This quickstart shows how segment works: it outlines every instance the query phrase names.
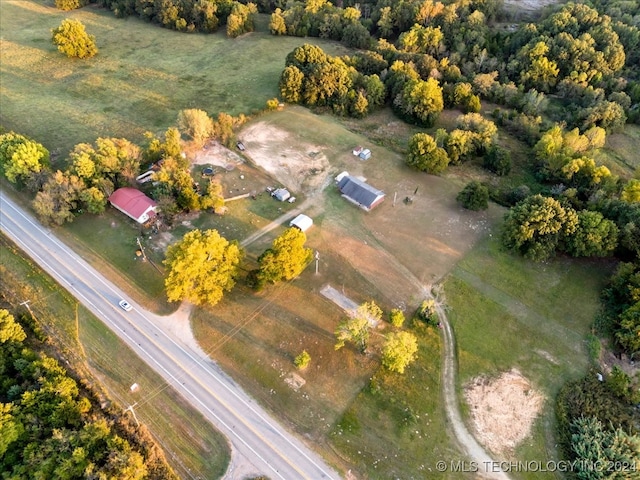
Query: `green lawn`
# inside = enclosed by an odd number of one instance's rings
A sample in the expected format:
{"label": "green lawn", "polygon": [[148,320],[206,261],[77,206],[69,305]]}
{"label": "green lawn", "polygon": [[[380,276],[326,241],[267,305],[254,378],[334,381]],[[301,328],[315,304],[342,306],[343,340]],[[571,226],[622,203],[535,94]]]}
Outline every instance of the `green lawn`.
{"label": "green lawn", "polygon": [[[225,439],[199,413],[195,411],[152,370],[108,329],[100,320],[78,305],[75,299],[31,262],[24,259],[20,250],[4,236],[0,236],[0,248],[2,288],[16,309],[21,301],[28,300],[30,308],[40,325],[55,342],[56,348],[73,369],[98,391],[106,391],[108,397],[123,409],[137,401],[136,414],[143,425],[149,429],[164,451],[168,460],[181,478],[220,478],[226,470],[229,460],[229,450]],[[132,394],[128,388],[134,383],[138,383],[141,387],[138,393]]]}
{"label": "green lawn", "polygon": [[[612,271],[612,262],[600,260],[581,260],[561,258],[537,264],[512,255],[502,250],[497,239],[488,238],[462,260],[447,279],[445,286],[450,319],[455,330],[458,350],[460,385],[479,375],[495,376],[512,368],[518,369],[547,399],[541,416],[537,421],[531,436],[511,455],[520,460],[545,461],[557,455],[554,439],[554,399],[560,387],[568,380],[578,378],[586,372],[589,360],[586,344],[586,339],[599,307],[599,294]],[[538,473],[522,474],[522,478],[554,478],[552,474],[543,477]]]}

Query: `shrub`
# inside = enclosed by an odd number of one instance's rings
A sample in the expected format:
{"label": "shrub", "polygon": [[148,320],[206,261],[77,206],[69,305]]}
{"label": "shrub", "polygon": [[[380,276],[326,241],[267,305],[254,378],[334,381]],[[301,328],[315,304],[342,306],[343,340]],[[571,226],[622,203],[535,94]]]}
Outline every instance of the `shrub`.
{"label": "shrub", "polygon": [[428,300],[424,300],[416,312],[415,318],[423,321],[429,325],[433,326],[437,326],[439,324],[439,320],[437,314],[435,310],[435,304],[434,300],[430,299]]}
{"label": "shrub", "polygon": [[499,176],[505,176],[510,173],[512,164],[509,151],[497,145],[492,145],[488,150],[483,160],[483,167]]}
{"label": "shrub", "polygon": [[389,320],[392,325],[399,328],[402,327],[405,321],[405,317],[403,312],[401,310],[397,309],[392,309],[389,315]]}
{"label": "shrub", "polygon": [[306,368],[309,364],[311,360],[311,357],[309,353],[305,350],[304,350],[294,359],[294,363],[296,367],[300,370],[302,370]]}
{"label": "shrub", "polygon": [[461,203],[464,208],[475,211],[484,210],[488,208],[489,191],[487,187],[478,181],[472,181],[466,185],[462,191],[460,191],[457,197],[457,201]]}

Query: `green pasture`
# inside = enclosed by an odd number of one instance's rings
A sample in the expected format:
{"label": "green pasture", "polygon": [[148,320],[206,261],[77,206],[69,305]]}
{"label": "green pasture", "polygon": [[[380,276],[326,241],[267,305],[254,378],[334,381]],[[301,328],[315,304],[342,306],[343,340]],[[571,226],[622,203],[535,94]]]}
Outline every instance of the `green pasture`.
{"label": "green pasture", "polygon": [[[541,416],[536,422],[532,434],[513,454],[514,458],[525,461],[545,461],[557,457],[554,440],[554,400],[559,389],[566,381],[578,378],[586,372],[588,366],[587,337],[599,306],[599,294],[612,271],[613,264],[604,260],[582,260],[558,258],[542,263],[533,263],[503,251],[497,239],[489,238],[482,242],[459,263],[446,280],[445,287],[449,318],[454,328],[457,342],[460,386],[479,375],[496,376],[513,368],[518,369],[546,399]],[[520,474],[522,478],[554,478],[552,473],[544,477],[538,473]]]}
{"label": "green pasture", "polygon": [[[327,51],[335,54],[344,51],[339,45],[317,39],[270,36],[265,20],[258,22],[259,31],[231,40],[221,31],[211,35],[175,32],[132,18],[118,19],[110,12],[93,5],[71,12],[63,12],[35,0],[0,0],[0,46],[2,82],[0,86],[0,125],[32,137],[54,152],[64,156],[78,142],[93,142],[98,136],[125,137],[135,142],[141,141],[144,131],[159,132],[174,124],[180,109],[200,108],[215,116],[222,111],[235,115],[264,109],[267,100],[278,96],[278,81],[287,54],[297,46],[306,42],[319,44]],[[100,54],[89,60],[67,59],[50,44],[51,29],[57,27],[65,17],[81,20],[89,33],[95,35]]]}
{"label": "green pasture", "polygon": [[[460,455],[447,429],[440,391],[441,343],[436,331],[411,325],[419,337],[420,358],[403,376],[381,372],[376,354],[362,355],[349,347],[335,353],[333,332],[345,313],[318,293],[328,282],[356,302],[376,299],[388,310],[400,296],[409,303],[416,302],[398,264],[426,283],[451,272],[445,283],[448,311],[456,334],[461,386],[476,375],[493,375],[517,367],[548,399],[530,438],[512,455],[521,460],[546,460],[557,454],[553,445],[553,397],[563,383],[584,373],[588,360],[585,341],[598,306],[598,295],[613,267],[605,261],[554,260],[537,265],[502,251],[495,237],[488,237],[503,211],[493,207],[485,213],[463,212],[454,197],[465,182],[477,178],[511,188],[534,181],[526,167],[532,156],[525,145],[501,130],[497,143],[511,150],[514,168],[511,176],[498,180],[472,161],[437,178],[407,169],[402,158],[410,135],[421,130],[403,123],[386,108],[361,121],[316,114],[304,108],[287,106],[282,112],[259,113],[251,122],[263,122],[291,133],[290,141],[320,146],[331,164],[329,175],[344,170],[363,176],[388,193],[387,201],[369,215],[346,203],[331,184],[320,195],[307,245],[321,252],[321,274],[314,276],[311,265],[298,280],[255,293],[242,282],[215,307],[195,309],[192,326],[205,351],[281,421],[314,444],[338,468],[352,468],[369,478],[444,478],[433,470],[437,460],[457,460]],[[62,157],[78,142],[91,142],[100,136],[120,136],[139,142],[144,131],[160,132],[174,124],[179,109],[200,108],[215,116],[220,111],[249,114],[262,109],[267,99],[275,97],[286,54],[305,41],[320,44],[329,54],[347,53],[340,45],[315,39],[269,36],[263,15],[257,32],[230,41],[222,32],[211,35],[178,33],[131,18],[122,20],[94,6],[66,14],[36,1],[0,0],[0,76],[0,125],[31,136]],[[136,356],[128,352],[99,322],[79,307],[75,324],[75,302],[46,277],[3,245],[2,261],[27,267],[15,267],[31,290],[41,314],[51,318],[65,350],[77,351],[79,337],[89,369],[123,405],[133,400],[127,386],[134,381],[158,395],[137,410],[178,468],[190,468],[204,478],[219,478],[229,460],[224,442],[200,417],[189,411]],[[261,188],[276,181],[246,164],[241,170],[220,173],[226,196],[243,192],[237,177],[241,171],[259,196],[229,203],[225,217],[206,213],[180,218],[174,229],[154,236],[111,208],[101,216],[81,216],[57,233],[145,306],[160,313],[172,310],[163,293],[162,259],[165,247],[193,228],[217,228],[227,239],[240,241],[296,205],[275,203]],[[100,54],[89,61],[69,60],[58,53],[49,42],[50,30],[66,17],[79,18],[96,37]],[[625,173],[636,167],[640,130],[632,127],[609,139],[604,152]],[[351,148],[360,144],[372,147],[373,159],[362,163],[351,155]],[[304,348],[313,356],[309,369],[297,372],[292,361]],[[281,230],[277,229],[249,247],[250,256],[257,256]],[[446,111],[434,127],[452,129],[459,111]],[[419,191],[412,205],[390,205],[395,191],[400,199]],[[296,391],[283,381],[296,373],[306,384]],[[150,260],[144,263],[135,253],[138,236]],[[374,333],[372,343],[379,344],[388,326]]]}
{"label": "green pasture", "polygon": [[[180,477],[220,478],[226,470],[230,456],[226,441],[199,413],[195,411],[97,318],[90,313],[45,273],[24,257],[23,253],[4,236],[0,236],[0,249],[2,284],[5,295],[15,307],[24,300],[29,300],[29,306],[39,324],[51,338],[55,338],[56,349],[71,365],[75,371],[99,391],[106,391],[108,397],[123,409],[137,402],[136,415],[143,425],[148,428],[164,451],[168,460]],[[137,382],[141,388],[137,393],[131,393],[129,386]]]}
{"label": "green pasture", "polygon": [[596,159],[605,165],[615,174],[625,178],[631,178],[640,166],[640,159],[638,152],[640,149],[640,126],[636,125],[626,125],[623,132],[608,135],[605,147],[598,153]]}

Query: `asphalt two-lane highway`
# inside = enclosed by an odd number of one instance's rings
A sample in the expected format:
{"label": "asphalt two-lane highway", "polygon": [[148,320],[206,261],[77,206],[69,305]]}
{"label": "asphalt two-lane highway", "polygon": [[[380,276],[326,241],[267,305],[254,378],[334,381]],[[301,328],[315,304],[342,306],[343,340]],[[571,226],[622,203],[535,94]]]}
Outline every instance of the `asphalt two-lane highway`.
{"label": "asphalt two-lane highway", "polygon": [[[30,257],[112,330],[172,387],[226,436],[235,453],[252,464],[256,471],[273,479],[293,480],[298,479],[339,479],[339,475],[299,439],[281,426],[217,367],[215,363],[195,352],[153,322],[153,316],[129,299],[125,293],[109,281],[57,238],[53,232],[43,227],[31,216],[10,199],[4,191],[0,191],[0,229]],[[121,299],[126,299],[134,308],[127,313],[117,305]]]}

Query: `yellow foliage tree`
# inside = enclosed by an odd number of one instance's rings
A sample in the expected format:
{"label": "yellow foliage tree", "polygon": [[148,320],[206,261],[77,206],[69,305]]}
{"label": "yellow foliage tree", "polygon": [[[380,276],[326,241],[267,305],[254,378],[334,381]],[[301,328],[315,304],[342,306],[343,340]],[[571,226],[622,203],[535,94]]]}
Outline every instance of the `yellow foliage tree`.
{"label": "yellow foliage tree", "polygon": [[216,305],[222,298],[224,291],[229,291],[233,288],[238,272],[238,266],[242,258],[242,251],[236,242],[229,242],[215,230],[202,231],[197,229],[186,234],[182,240],[168,247],[166,257],[163,263],[170,270],[165,282],[165,288],[169,302],[187,300],[197,305],[202,304]]}

